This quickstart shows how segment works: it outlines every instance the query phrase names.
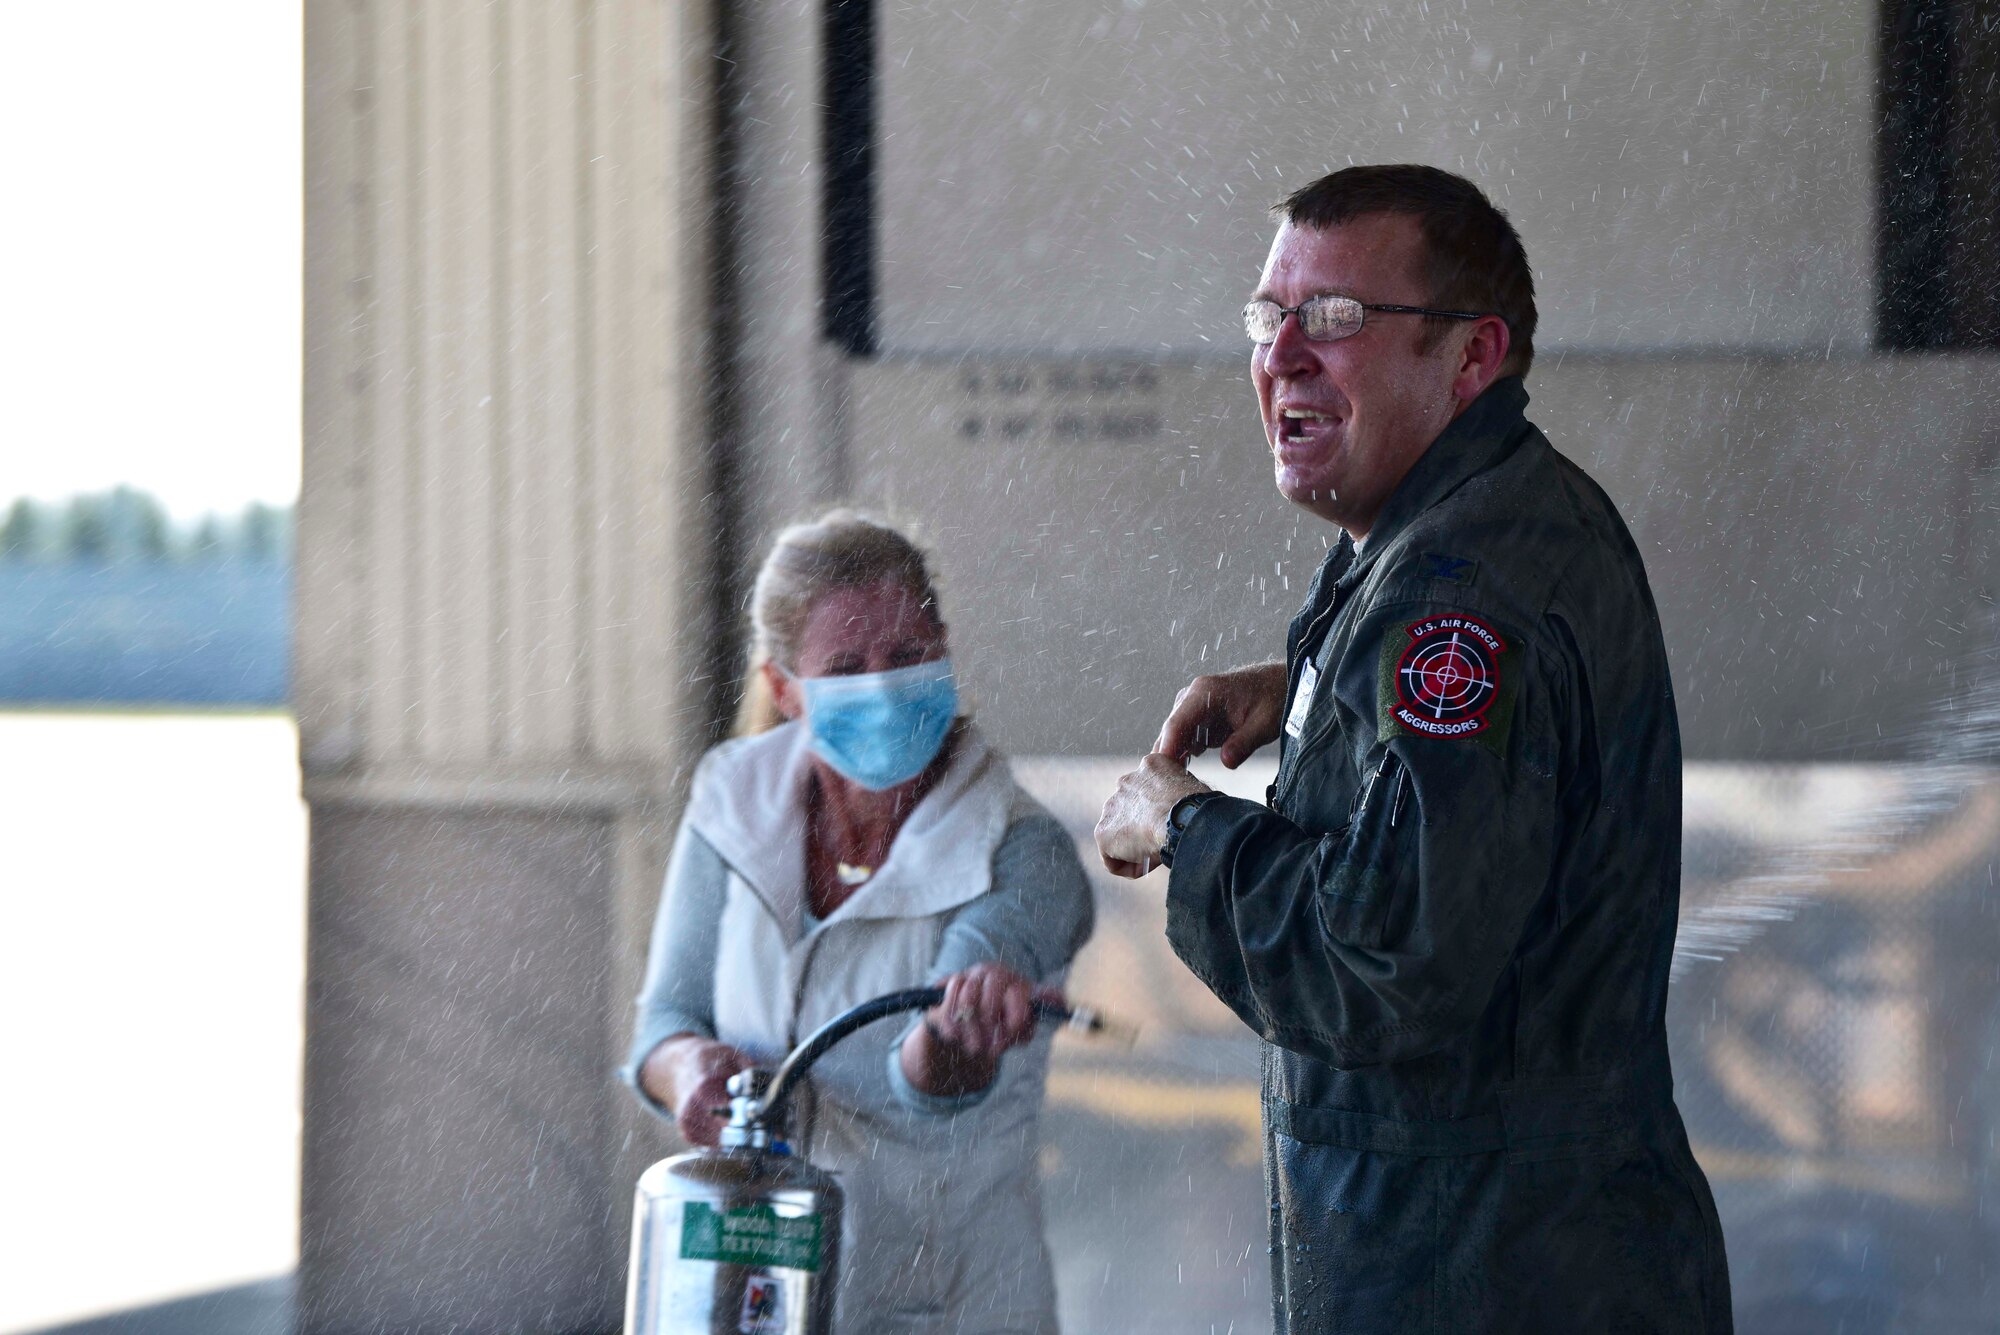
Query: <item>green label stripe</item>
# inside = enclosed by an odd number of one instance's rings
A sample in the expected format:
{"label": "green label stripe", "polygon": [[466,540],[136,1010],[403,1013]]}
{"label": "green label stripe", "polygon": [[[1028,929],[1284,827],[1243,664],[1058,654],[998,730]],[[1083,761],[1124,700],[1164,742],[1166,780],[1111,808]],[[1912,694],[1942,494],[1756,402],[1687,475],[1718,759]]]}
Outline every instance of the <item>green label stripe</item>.
{"label": "green label stripe", "polygon": [[701,1201],[685,1203],[680,1246],[681,1258],[745,1265],[773,1266],[818,1273],[822,1259],[822,1215],[781,1216],[770,1205],[723,1210]]}

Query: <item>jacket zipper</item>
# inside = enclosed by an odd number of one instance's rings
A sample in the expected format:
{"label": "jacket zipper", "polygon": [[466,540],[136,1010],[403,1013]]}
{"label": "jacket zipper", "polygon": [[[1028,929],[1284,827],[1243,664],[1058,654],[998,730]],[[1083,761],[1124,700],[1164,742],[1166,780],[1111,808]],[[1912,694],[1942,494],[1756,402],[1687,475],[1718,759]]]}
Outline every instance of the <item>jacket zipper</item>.
{"label": "jacket zipper", "polygon": [[[798,1046],[799,1017],[811,968],[824,933],[824,922],[820,931],[815,931],[805,945],[805,955],[801,963],[792,999],[792,1007],[787,1029],[787,1050]],[[812,1146],[812,1137],[817,1118],[817,1094],[808,1075],[802,1082],[801,1094],[805,1097],[794,1102],[803,1105],[804,1116],[799,1117],[798,1143],[794,1152],[803,1157],[809,1157]]]}
{"label": "jacket zipper", "polygon": [[1310,622],[1301,636],[1299,644],[1299,657],[1288,664],[1288,676],[1296,676],[1300,662],[1310,657],[1322,629],[1338,611],[1344,601],[1344,595],[1337,582],[1332,599],[1326,608]]}
{"label": "jacket zipper", "polygon": [[[792,1008],[787,1022],[785,1039],[787,1051],[797,1047],[798,1041],[798,1024],[807,980],[823,933],[819,933],[806,943],[805,952],[792,998]],[[816,1119],[816,1095],[809,1076],[802,1082],[800,1096],[794,1098],[794,1107],[804,1110],[804,1116],[799,1118],[801,1132],[796,1152],[803,1156],[809,1153],[812,1126]],[[782,935],[782,924],[779,916],[760,888],[737,868],[725,863],[729,870],[747,887],[758,904]]]}
{"label": "jacket zipper", "polygon": [[[1300,663],[1312,659],[1315,648],[1325,649],[1331,647],[1330,630],[1331,623],[1346,606],[1359,584],[1358,579],[1353,586],[1342,589],[1338,581],[1331,601],[1309,624],[1300,637],[1300,656],[1288,664],[1288,680],[1297,676]],[[1291,743],[1285,749],[1283,759],[1288,759],[1307,739],[1302,720],[1300,737],[1287,740]],[[1323,677],[1328,668],[1328,663],[1316,662],[1315,666]],[[1343,579],[1355,572],[1352,564]],[[1288,697],[1287,704],[1288,708],[1296,702]]]}
{"label": "jacket zipper", "polygon": [[[1298,653],[1286,658],[1288,691],[1285,701],[1287,716],[1295,703],[1290,684],[1298,680],[1300,663],[1310,656],[1319,634],[1343,603],[1341,580],[1351,573],[1359,554],[1351,558],[1348,567],[1336,578],[1334,588],[1326,607],[1307,624],[1298,641]],[[1266,803],[1272,810],[1278,810],[1278,795],[1289,775],[1291,763],[1303,738],[1292,739],[1282,727],[1278,738],[1279,752],[1279,771],[1266,790]]]}

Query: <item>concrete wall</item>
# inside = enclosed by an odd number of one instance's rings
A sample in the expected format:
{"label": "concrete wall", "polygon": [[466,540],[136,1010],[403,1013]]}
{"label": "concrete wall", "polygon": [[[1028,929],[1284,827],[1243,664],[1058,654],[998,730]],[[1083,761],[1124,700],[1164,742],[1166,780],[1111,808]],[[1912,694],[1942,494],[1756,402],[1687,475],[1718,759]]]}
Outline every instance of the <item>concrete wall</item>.
{"label": "concrete wall", "polygon": [[[1551,356],[1530,375],[1531,416],[1613,494],[1645,554],[1666,629],[1689,756],[1703,760],[1921,759],[1951,750],[1954,706],[1990,664],[2000,533],[2000,359],[1989,355],[1815,358]],[[1244,363],[980,360],[883,363],[857,373],[855,471],[858,494],[920,521],[941,549],[955,648],[984,719],[1006,748],[1028,755],[1134,754],[1149,744],[1177,689],[1198,672],[1271,657],[1333,530],[1287,505],[1275,492]]]}
{"label": "concrete wall", "polygon": [[307,9],[306,473],[300,520],[297,710],[313,822],[301,1306],[306,1331],[573,1331],[617,1324],[630,1182],[657,1147],[609,1073],[624,1044],[673,801],[707,723],[712,497],[706,390],[712,137],[708,9],[653,0],[491,5],[464,0],[312,0]]}
{"label": "concrete wall", "polygon": [[751,537],[750,546],[809,507],[839,498],[849,488],[842,445],[846,430],[848,360],[820,337],[824,281],[820,259],[823,178],[821,0],[765,0],[722,7],[722,93],[733,110],[725,126],[724,221],[718,279],[726,325],[717,444],[729,467],[729,505]]}
{"label": "concrete wall", "polygon": [[606,1105],[607,946],[612,917],[616,812],[342,803],[321,797],[313,808],[310,1015],[300,1301],[309,1330],[572,1330],[606,1320],[622,1280],[616,1193],[608,1179],[610,1118]]}

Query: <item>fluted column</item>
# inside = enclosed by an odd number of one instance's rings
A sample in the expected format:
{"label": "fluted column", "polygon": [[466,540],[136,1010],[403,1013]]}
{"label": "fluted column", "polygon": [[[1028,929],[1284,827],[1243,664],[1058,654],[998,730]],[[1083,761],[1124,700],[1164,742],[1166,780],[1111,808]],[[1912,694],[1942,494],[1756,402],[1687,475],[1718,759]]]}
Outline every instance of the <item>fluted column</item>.
{"label": "fluted column", "polygon": [[712,162],[710,5],[665,0],[307,0],[306,482],[301,506],[297,702],[313,840],[301,1295],[306,1331],[575,1331],[616,1325],[633,1116],[608,1075],[622,1041],[672,803],[713,711],[708,683],[713,624],[706,379]]}

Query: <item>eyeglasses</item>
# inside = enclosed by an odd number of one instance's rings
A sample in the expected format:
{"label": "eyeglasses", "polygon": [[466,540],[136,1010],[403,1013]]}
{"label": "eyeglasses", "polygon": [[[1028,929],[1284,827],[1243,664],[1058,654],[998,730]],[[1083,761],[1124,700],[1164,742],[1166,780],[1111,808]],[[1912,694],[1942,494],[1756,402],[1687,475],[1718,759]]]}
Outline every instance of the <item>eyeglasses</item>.
{"label": "eyeglasses", "polygon": [[1335,295],[1320,295],[1309,298],[1296,307],[1286,308],[1270,300],[1251,301],[1242,309],[1246,332],[1253,342],[1261,345],[1272,343],[1278,335],[1287,316],[1297,313],[1302,333],[1308,340],[1318,342],[1335,341],[1352,336],[1362,329],[1366,312],[1401,313],[1465,320],[1485,318],[1483,313],[1441,310],[1400,305],[1364,303],[1350,297]]}

